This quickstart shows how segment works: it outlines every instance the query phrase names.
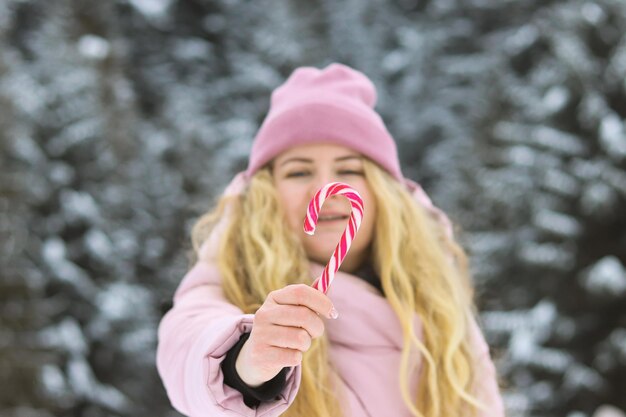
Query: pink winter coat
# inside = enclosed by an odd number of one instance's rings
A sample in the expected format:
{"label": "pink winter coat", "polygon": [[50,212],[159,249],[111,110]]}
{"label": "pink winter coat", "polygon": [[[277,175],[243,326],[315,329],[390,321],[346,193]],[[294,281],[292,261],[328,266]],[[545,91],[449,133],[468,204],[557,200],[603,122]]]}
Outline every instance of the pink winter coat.
{"label": "pink winter coat", "polygon": [[[301,366],[291,368],[287,375],[287,384],[276,401],[262,403],[256,408],[247,407],[240,392],[224,384],[220,365],[229,349],[236,344],[242,333],[251,331],[254,315],[245,313],[225,300],[220,284],[220,274],[214,261],[220,232],[219,226],[201,249],[200,259],[185,276],[175,292],[173,308],[165,314],[158,329],[157,367],[172,405],[182,414],[192,417],[225,416],[278,416],[286,410],[297,396],[301,375]],[[359,417],[407,417],[412,416],[401,398],[399,380],[400,359],[403,342],[399,322],[386,298],[372,285],[360,278],[347,273],[338,272],[328,293],[340,315],[337,320],[326,320],[326,334],[330,340],[329,355],[336,373],[333,377],[333,391],[344,392],[344,416]],[[478,326],[473,322],[472,338],[476,354],[476,362],[482,384],[477,396],[491,407],[480,417],[504,417],[504,409],[496,378],[496,371],[489,354],[489,349]],[[322,273],[323,265],[311,262],[311,282]],[[426,194],[413,182],[410,186],[421,205]],[[421,325],[419,317],[415,314],[414,323],[417,335],[421,337]],[[417,372],[409,387],[413,393],[419,383]],[[236,177],[227,192],[239,191]],[[440,211],[431,205],[428,210],[441,217]]]}

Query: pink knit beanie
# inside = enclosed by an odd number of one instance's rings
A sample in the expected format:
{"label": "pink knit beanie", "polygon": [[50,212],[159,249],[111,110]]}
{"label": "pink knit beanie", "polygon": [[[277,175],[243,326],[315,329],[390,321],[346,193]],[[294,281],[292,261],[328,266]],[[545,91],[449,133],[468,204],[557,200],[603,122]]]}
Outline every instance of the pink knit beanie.
{"label": "pink knit beanie", "polygon": [[284,83],[273,91],[269,111],[254,140],[245,176],[249,179],[255,172],[279,154],[293,146],[316,143],[331,143],[345,146],[358,152],[377,163],[399,181],[403,181],[396,146],[382,119],[374,109],[377,99],[375,85],[362,73],[342,64],[334,63],[321,70],[314,67],[298,67]]}

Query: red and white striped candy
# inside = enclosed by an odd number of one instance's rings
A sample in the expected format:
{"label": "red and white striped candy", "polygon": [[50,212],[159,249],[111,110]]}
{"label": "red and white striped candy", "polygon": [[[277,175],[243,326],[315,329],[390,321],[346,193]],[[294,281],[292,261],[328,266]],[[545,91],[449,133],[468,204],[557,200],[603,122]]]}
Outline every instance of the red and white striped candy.
{"label": "red and white striped candy", "polygon": [[349,220],[346,228],[330,259],[320,277],[311,285],[325,294],[334,278],[335,274],[343,261],[360,226],[363,217],[364,207],[363,201],[358,192],[345,183],[334,182],[324,185],[315,195],[309,204],[306,217],[304,223],[304,232],[310,235],[314,234],[320,211],[324,202],[329,196],[336,195],[343,195],[350,201],[352,208]]}

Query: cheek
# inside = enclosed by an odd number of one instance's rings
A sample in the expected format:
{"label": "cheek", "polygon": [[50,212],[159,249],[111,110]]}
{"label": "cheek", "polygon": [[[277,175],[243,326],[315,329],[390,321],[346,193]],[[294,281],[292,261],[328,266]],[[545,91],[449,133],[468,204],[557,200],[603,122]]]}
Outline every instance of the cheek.
{"label": "cheek", "polygon": [[302,208],[300,204],[296,195],[288,190],[279,190],[280,194],[280,200],[282,208],[284,212],[289,225],[292,230],[297,230],[303,226],[301,224],[304,219],[306,208]]}
{"label": "cheek", "polygon": [[373,200],[370,198],[364,201],[366,208],[365,206],[366,214],[363,220],[362,226],[364,234],[368,243],[372,240],[374,234],[375,226],[375,222],[377,214],[377,209],[376,205]]}
{"label": "cheek", "polygon": [[358,234],[362,234],[363,244],[366,245],[370,243],[372,239],[373,235],[374,227],[373,213],[370,211],[367,218],[363,220],[362,227]]}

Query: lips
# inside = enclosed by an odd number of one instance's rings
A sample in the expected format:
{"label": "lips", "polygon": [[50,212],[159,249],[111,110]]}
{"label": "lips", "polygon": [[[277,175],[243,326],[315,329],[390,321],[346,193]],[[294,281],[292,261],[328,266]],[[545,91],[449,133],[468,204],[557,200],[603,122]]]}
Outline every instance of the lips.
{"label": "lips", "polygon": [[324,213],[320,213],[319,218],[318,216],[318,221],[330,221],[343,220],[348,219],[349,215],[347,215],[337,212],[326,212]]}

